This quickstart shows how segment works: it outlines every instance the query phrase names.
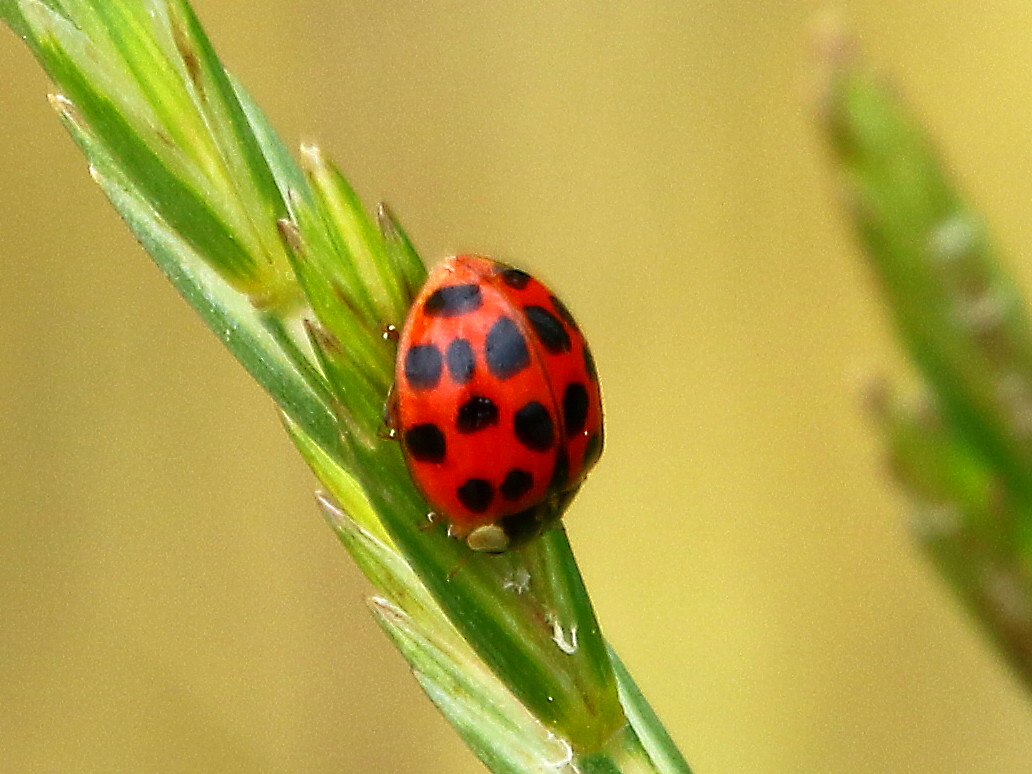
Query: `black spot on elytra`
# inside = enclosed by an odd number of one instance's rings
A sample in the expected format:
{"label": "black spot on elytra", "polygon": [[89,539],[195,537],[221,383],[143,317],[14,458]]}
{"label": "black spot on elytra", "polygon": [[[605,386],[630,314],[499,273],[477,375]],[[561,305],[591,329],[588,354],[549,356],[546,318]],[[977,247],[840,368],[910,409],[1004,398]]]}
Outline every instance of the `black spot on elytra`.
{"label": "black spot on elytra", "polygon": [[491,399],[483,396],[472,396],[458,408],[456,419],[456,429],[461,433],[472,433],[498,423],[498,407]]}
{"label": "black spot on elytra", "polygon": [[499,379],[508,379],[526,368],[530,362],[529,354],[526,342],[515,322],[509,317],[502,316],[497,319],[488,332],[485,343],[485,355],[489,370]]}
{"label": "black spot on elytra", "polygon": [[459,384],[466,384],[471,380],[475,367],[475,356],[470,342],[466,339],[456,338],[449,345],[446,351],[446,359],[447,367],[452,379]]}
{"label": "black spot on elytra", "polygon": [[571,346],[570,338],[561,321],[544,307],[533,305],[527,305],[523,310],[527,317],[538,338],[548,351],[554,354],[569,351]]}
{"label": "black spot on elytra", "polygon": [[425,423],[412,426],[404,432],[404,441],[407,453],[415,459],[424,462],[440,463],[444,461],[446,454],[446,442],[444,434],[434,423]]}
{"label": "black spot on elytra", "polygon": [[582,469],[585,473],[596,464],[601,455],[603,447],[603,443],[601,434],[596,432],[590,436],[585,448],[583,460]]}
{"label": "black spot on elytra", "polygon": [[566,387],[563,396],[563,415],[567,437],[571,437],[584,430],[589,408],[589,398],[587,390],[584,385],[578,382],[573,382]]}
{"label": "black spot on elytra", "polygon": [[404,372],[409,386],[418,390],[431,389],[437,385],[440,378],[442,366],[442,356],[440,350],[433,344],[411,346],[405,356]]}
{"label": "black spot on elytra", "polygon": [[583,348],[583,356],[586,370],[593,381],[598,381],[598,375],[596,365],[593,357],[586,343]]}
{"label": "black spot on elytra", "polygon": [[565,448],[560,448],[556,458],[549,484],[549,492],[560,492],[564,490],[568,482],[569,474],[569,460]]}
{"label": "black spot on elytra", "polygon": [[473,512],[478,513],[486,511],[490,505],[494,494],[493,487],[488,480],[476,478],[471,478],[457,488],[458,498],[466,508]]}
{"label": "black spot on elytra", "polygon": [[517,468],[512,468],[506,475],[500,487],[500,491],[504,499],[511,501],[518,500],[530,491],[533,486],[533,475],[527,471]]}
{"label": "black spot on elytra", "polygon": [[510,287],[520,290],[526,287],[531,278],[529,274],[518,269],[512,268],[507,268],[501,272],[502,280]]}
{"label": "black spot on elytra", "polygon": [[554,422],[546,407],[537,401],[530,401],[514,413],[513,421],[514,432],[518,440],[529,449],[536,451],[546,451],[552,447],[554,439]]}
{"label": "black spot on elytra", "polygon": [[462,315],[477,310],[482,304],[481,292],[479,286],[471,283],[457,285],[443,286],[434,291],[424,302],[423,310],[426,315],[436,317],[452,317]]}
{"label": "black spot on elytra", "polygon": [[555,296],[553,294],[550,299],[554,308],[558,314],[569,326],[577,331],[578,327],[574,319],[568,309],[562,301]]}

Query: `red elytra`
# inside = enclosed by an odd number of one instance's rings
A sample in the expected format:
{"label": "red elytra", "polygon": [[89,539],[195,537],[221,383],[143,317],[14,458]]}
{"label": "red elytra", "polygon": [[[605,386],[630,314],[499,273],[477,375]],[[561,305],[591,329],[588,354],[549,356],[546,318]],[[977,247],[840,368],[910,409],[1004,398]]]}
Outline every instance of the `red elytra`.
{"label": "red elytra", "polygon": [[415,301],[400,334],[390,415],[412,477],[435,513],[449,523],[449,534],[464,539],[473,550],[499,553],[531,539],[560,517],[603,449],[602,405],[597,375],[587,343],[564,305],[541,282],[511,266],[480,256],[455,256],[434,267]]}

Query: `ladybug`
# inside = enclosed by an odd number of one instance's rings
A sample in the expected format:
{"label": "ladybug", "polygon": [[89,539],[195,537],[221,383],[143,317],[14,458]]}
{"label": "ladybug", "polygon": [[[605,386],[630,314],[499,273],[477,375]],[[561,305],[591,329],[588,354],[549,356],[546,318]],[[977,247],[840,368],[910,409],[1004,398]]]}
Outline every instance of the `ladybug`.
{"label": "ladybug", "polygon": [[603,413],[597,372],[588,345],[568,310],[542,283],[517,268],[481,256],[461,255],[446,259],[432,270],[409,312],[398,341],[394,388],[388,406],[388,420],[399,441],[412,478],[437,516],[447,522],[449,535],[463,539],[474,551],[500,553],[526,542],[557,521],[603,452]]}

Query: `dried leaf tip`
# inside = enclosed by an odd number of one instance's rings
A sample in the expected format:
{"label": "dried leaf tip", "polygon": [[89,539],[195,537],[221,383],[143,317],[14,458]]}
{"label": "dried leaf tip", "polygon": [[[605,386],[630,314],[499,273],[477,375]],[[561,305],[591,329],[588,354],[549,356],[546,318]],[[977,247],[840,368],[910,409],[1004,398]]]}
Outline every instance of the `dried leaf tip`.
{"label": "dried leaf tip", "polygon": [[55,92],[47,95],[48,102],[51,106],[59,115],[62,119],[70,121],[77,124],[81,124],[81,120],[73,102],[63,94]]}
{"label": "dried leaf tip", "polygon": [[299,149],[301,165],[304,170],[309,173],[315,170],[325,166],[325,158],[321,149],[318,145],[310,143],[302,143]]}
{"label": "dried leaf tip", "polygon": [[276,223],[280,236],[288,248],[296,255],[300,256],[303,251],[303,242],[299,227],[295,222],[287,218],[280,218]]}

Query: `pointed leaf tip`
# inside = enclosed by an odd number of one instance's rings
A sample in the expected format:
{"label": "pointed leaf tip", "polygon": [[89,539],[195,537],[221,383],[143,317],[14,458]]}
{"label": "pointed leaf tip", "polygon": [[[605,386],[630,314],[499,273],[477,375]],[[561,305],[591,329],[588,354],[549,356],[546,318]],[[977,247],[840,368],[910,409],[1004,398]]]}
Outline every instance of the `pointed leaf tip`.
{"label": "pointed leaf tip", "polygon": [[303,244],[300,230],[295,222],[287,218],[282,218],[278,220],[276,225],[282,239],[287,246],[298,258],[303,254]]}
{"label": "pointed leaf tip", "polygon": [[345,522],[349,520],[348,517],[338,502],[331,496],[322,490],[318,490],[315,494],[317,503],[324,516],[331,525],[337,531],[346,527]]}

